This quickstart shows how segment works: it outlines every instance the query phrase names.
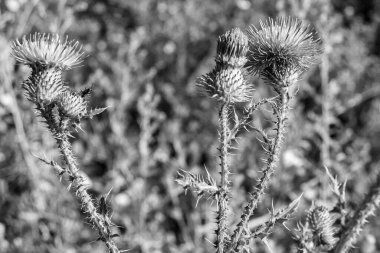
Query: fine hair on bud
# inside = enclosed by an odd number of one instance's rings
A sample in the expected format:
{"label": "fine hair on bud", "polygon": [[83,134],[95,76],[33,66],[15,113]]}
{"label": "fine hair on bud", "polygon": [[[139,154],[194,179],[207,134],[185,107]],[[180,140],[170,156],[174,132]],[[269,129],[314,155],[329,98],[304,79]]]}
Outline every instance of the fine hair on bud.
{"label": "fine hair on bud", "polygon": [[247,56],[248,60],[246,65],[249,72],[253,74],[259,74],[269,85],[285,86],[289,86],[298,80],[304,71],[308,70],[312,64],[316,63],[319,55],[322,53],[320,42],[310,27],[303,24],[300,20],[289,17],[287,18],[276,18],[275,20],[270,18],[266,21],[260,21],[260,29],[254,26],[250,26],[247,31],[249,40],[249,50]]}
{"label": "fine hair on bud", "polygon": [[214,99],[230,103],[243,102],[249,101],[252,95],[252,86],[246,82],[244,66],[247,60],[246,56],[248,49],[248,39],[244,33],[238,28],[235,28],[218,37],[217,54],[215,58],[216,65],[211,72],[200,77],[197,81],[198,86],[209,96]]}

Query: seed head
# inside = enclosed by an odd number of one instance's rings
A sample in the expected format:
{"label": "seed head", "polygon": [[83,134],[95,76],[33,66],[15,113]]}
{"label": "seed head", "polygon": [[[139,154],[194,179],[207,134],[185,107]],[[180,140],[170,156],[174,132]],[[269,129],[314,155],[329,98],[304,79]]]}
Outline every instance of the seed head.
{"label": "seed head", "polygon": [[11,47],[13,51],[12,55],[22,64],[29,65],[32,69],[37,68],[44,68],[57,67],[61,69],[69,69],[76,66],[81,63],[84,57],[84,52],[82,52],[82,46],[76,41],[69,41],[67,37],[64,40],[57,34],[36,33],[28,37],[24,36],[21,40],[16,40],[12,42]]}
{"label": "seed head", "polygon": [[68,90],[64,92],[57,98],[57,104],[61,115],[72,119],[77,119],[83,117],[87,112],[87,103],[84,98],[75,92],[71,90]]}
{"label": "seed head", "polygon": [[200,77],[197,81],[198,86],[204,90],[210,97],[217,100],[231,103],[242,102],[247,102],[251,98],[252,86],[246,82],[243,65],[246,63],[246,55],[248,48],[248,39],[238,27],[227,32],[219,37],[217,46],[216,65],[211,72]]}
{"label": "seed head", "polygon": [[301,21],[291,17],[285,18],[269,19],[265,22],[260,22],[261,29],[252,26],[247,30],[249,41],[249,51],[247,55],[248,61],[246,65],[248,70],[253,74],[260,74],[270,85],[285,86],[289,86],[300,78],[301,74],[308,69],[313,64],[317,62],[317,58],[322,52],[319,41],[309,27],[304,25]]}

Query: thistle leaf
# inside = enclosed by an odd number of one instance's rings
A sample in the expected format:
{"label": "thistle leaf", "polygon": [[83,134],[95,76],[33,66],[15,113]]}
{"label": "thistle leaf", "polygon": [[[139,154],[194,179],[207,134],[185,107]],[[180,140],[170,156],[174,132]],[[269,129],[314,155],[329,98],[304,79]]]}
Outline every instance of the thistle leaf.
{"label": "thistle leaf", "polygon": [[102,108],[98,108],[90,109],[86,116],[87,117],[91,119],[95,116],[103,112],[110,107],[104,107]]}

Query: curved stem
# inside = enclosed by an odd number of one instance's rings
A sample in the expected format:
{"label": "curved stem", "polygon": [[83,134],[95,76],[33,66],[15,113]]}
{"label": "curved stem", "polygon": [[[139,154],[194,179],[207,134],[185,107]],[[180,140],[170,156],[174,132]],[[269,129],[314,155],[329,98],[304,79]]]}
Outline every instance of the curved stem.
{"label": "curved stem", "polygon": [[251,195],[247,205],[244,209],[241,219],[234,232],[232,238],[232,242],[230,246],[228,251],[233,249],[238,253],[239,248],[243,246],[240,242],[241,238],[245,236],[248,232],[247,225],[249,220],[265,192],[265,190],[268,186],[272,175],[275,171],[279,155],[281,148],[282,141],[284,137],[285,131],[285,125],[287,118],[288,110],[289,94],[287,90],[282,90],[280,97],[277,103],[277,107],[278,111],[276,113],[277,117],[276,130],[276,135],[272,141],[268,151],[269,153],[263,173],[262,177],[259,180],[259,182],[254,191]]}
{"label": "curved stem", "polygon": [[219,114],[220,128],[219,132],[220,136],[220,145],[219,149],[220,165],[221,183],[219,187],[217,218],[217,224],[218,226],[216,231],[217,237],[216,248],[217,246],[217,253],[224,253],[224,246],[226,242],[227,234],[227,218],[229,195],[229,178],[230,170],[229,172],[228,149],[229,148],[228,139],[229,132],[228,125],[228,103],[224,102],[221,106]]}

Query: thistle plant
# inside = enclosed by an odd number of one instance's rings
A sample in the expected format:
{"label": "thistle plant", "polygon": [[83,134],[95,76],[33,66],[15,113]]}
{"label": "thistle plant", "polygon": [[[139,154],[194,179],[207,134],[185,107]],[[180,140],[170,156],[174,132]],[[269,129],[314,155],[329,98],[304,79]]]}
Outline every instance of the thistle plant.
{"label": "thistle plant", "polygon": [[[311,29],[295,19],[289,18],[279,18],[275,20],[270,19],[266,22],[261,22],[260,29],[253,26],[249,28],[246,35],[237,28],[227,32],[218,38],[216,65],[212,71],[199,79],[198,84],[210,97],[218,102],[219,108],[219,143],[220,173],[221,177],[219,185],[215,186],[216,180],[207,175],[207,181],[202,177],[188,173],[181,173],[182,177],[178,181],[186,190],[192,188],[198,195],[203,194],[216,199],[217,207],[215,248],[217,253],[228,252],[239,252],[243,250],[249,251],[249,241],[253,238],[265,239],[270,233],[275,224],[287,221],[298,206],[299,198],[294,201],[287,207],[276,213],[274,211],[270,213],[270,219],[254,231],[250,231],[248,223],[264,194],[278,161],[285,134],[286,122],[288,115],[290,101],[293,95],[291,87],[299,80],[303,72],[307,71],[312,64],[316,62],[321,50],[319,43]],[[253,130],[257,133],[267,156],[264,162],[263,174],[242,211],[241,219],[235,227],[233,231],[229,231],[229,199],[231,198],[229,153],[232,148],[232,143],[236,142],[238,133],[244,130]],[[258,75],[274,90],[276,96],[255,102],[251,101],[253,93],[252,85],[246,81],[246,74]],[[268,132],[252,124],[252,114],[265,104],[270,104],[275,118],[273,133]],[[235,113],[236,103],[250,102],[240,117]]]}
{"label": "thistle plant", "polygon": [[[230,144],[228,138],[230,133],[229,120],[230,107],[235,103],[248,101],[252,95],[252,86],[245,81],[244,74],[244,65],[246,62],[246,54],[248,50],[248,39],[239,28],[235,28],[219,37],[217,46],[216,65],[213,71],[201,77],[198,81],[198,85],[212,98],[217,100],[219,104],[219,143],[220,173],[221,177],[219,186],[216,194],[217,202],[217,212],[216,247],[218,253],[223,253],[228,239],[228,217],[230,193],[230,179],[229,156]],[[211,185],[212,180],[209,180]]]}
{"label": "thistle plant", "polygon": [[73,153],[70,141],[73,131],[81,129],[81,121],[86,118],[91,118],[105,110],[105,108],[93,109],[95,110],[88,109],[86,98],[92,90],[88,88],[81,91],[77,91],[67,86],[62,79],[62,72],[77,66],[83,61],[84,53],[80,44],[76,41],[70,41],[67,37],[63,39],[58,35],[36,33],[28,37],[24,36],[21,40],[15,40],[12,44],[13,55],[17,61],[30,67],[32,71],[30,75],[23,83],[26,98],[33,103],[38,114],[46,124],[56,141],[65,165],[61,166],[56,162],[41,158],[42,161],[51,166],[57,171],[59,177],[66,175],[69,181],[69,186],[80,201],[82,210],[86,214],[93,227],[97,229],[99,236],[98,240],[103,241],[111,253],[115,253],[120,252],[113,239],[118,234],[113,234],[111,228],[113,224],[110,220],[109,213],[105,201],[100,201],[98,205],[88,192],[89,185],[86,179],[80,171]]}
{"label": "thistle plant", "polygon": [[261,22],[261,29],[251,26],[248,30],[249,43],[250,49],[247,56],[248,60],[246,65],[251,74],[259,74],[267,84],[273,88],[277,95],[271,105],[275,119],[274,135],[271,138],[267,132],[260,131],[265,152],[267,156],[264,162],[263,174],[259,180],[254,192],[250,193],[250,198],[243,211],[241,218],[232,236],[232,241],[230,248],[236,251],[247,246],[247,241],[241,243],[241,238],[245,238],[249,232],[247,228],[248,222],[254,211],[257,207],[263,196],[277,165],[281,149],[282,144],[284,140],[289,108],[289,102],[292,97],[290,88],[312,64],[316,62],[321,51],[318,40],[314,38],[314,33],[299,20],[290,18],[277,18],[276,20],[270,19],[266,22]]}

